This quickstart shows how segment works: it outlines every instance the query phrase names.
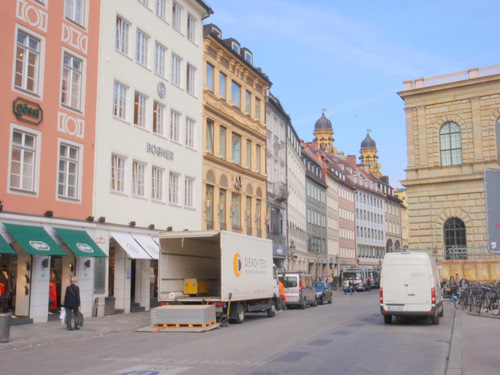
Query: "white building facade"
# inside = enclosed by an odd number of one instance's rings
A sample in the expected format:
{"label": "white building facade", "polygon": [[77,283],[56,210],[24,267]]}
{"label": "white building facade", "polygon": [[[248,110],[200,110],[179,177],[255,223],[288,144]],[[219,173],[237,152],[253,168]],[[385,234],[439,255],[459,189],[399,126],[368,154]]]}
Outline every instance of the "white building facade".
{"label": "white building facade", "polygon": [[93,211],[95,220],[100,223],[101,232],[98,237],[101,246],[109,250],[109,262],[107,272],[107,293],[114,298],[114,308],[128,313],[135,304],[149,310],[150,301],[155,301],[157,268],[158,245],[154,240],[157,230],[196,230],[201,228],[201,186],[202,146],[203,19],[212,12],[204,2],[195,0],[135,1],[109,0],[102,3],[96,142],[96,155]]}

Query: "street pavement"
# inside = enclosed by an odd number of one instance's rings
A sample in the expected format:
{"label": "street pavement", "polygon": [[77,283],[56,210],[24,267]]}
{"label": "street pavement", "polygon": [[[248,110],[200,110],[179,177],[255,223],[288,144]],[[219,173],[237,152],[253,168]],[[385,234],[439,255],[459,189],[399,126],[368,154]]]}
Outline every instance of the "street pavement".
{"label": "street pavement", "polygon": [[[445,375],[497,375],[500,367],[500,319],[486,315],[479,316],[460,311],[454,310],[454,319],[450,345],[449,360]],[[9,351],[38,346],[49,345],[55,342],[66,342],[70,343],[83,338],[105,336],[120,332],[134,331],[150,325],[150,312],[139,312],[137,313],[108,315],[103,317],[89,317],[85,318],[84,326],[78,331],[67,331],[65,325],[61,325],[60,320],[43,323],[14,325],[10,327],[9,342],[0,342],[0,366],[2,356],[8,355]]]}

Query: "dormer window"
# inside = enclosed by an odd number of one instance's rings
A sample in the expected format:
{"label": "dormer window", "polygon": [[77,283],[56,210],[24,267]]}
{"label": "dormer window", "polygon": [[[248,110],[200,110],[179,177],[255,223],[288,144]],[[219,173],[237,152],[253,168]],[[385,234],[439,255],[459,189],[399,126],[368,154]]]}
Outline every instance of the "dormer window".
{"label": "dormer window", "polygon": [[233,41],[231,44],[231,48],[236,52],[239,54],[240,52],[240,47],[237,43]]}
{"label": "dormer window", "polygon": [[253,65],[253,58],[252,54],[248,51],[245,51],[244,56],[245,61],[252,65]]}

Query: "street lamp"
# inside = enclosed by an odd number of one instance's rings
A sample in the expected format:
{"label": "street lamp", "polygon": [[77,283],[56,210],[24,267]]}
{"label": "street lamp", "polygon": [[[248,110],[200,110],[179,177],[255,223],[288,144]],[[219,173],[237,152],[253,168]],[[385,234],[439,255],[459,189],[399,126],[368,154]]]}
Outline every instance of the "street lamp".
{"label": "street lamp", "polygon": [[289,246],[289,250],[288,257],[289,255],[288,266],[289,270],[293,270],[293,259],[296,248],[296,247],[293,241],[291,241],[291,243]]}

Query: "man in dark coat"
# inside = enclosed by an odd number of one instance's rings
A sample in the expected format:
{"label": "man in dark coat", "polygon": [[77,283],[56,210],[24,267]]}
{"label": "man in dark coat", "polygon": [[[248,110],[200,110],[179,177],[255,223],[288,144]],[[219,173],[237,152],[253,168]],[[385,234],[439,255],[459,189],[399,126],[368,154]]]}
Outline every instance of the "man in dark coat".
{"label": "man in dark coat", "polygon": [[[66,289],[64,302],[64,306],[66,310],[66,322],[67,330],[79,329],[76,321],[76,317],[79,311],[80,307],[80,295],[79,288],[76,284],[78,279],[72,278],[69,285]],[[73,317],[75,323],[72,329],[71,321]]]}

